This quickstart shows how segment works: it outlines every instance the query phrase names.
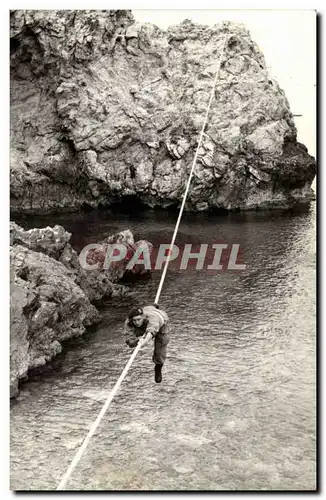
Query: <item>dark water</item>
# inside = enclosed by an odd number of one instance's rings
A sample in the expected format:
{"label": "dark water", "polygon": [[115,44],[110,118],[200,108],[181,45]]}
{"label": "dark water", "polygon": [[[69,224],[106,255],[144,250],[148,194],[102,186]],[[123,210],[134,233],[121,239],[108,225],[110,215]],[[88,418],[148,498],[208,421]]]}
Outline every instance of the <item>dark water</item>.
{"label": "dark water", "polygon": [[[313,203],[311,207],[289,212],[263,212],[222,216],[188,215],[183,219],[177,243],[196,242],[213,243],[217,240],[240,244],[247,269],[240,273],[211,274],[193,269],[187,271],[169,270],[161,298],[161,307],[166,309],[170,316],[173,332],[162,385],[154,384],[150,345],[140,353],[71,479],[67,489],[89,490],[313,490],[316,485],[316,434],[315,429],[316,395],[315,208]],[[156,272],[151,280],[134,284],[131,297],[111,302],[102,310],[103,320],[98,330],[72,342],[73,346],[57,359],[53,369],[39,379],[26,383],[11,410],[11,489],[55,489],[131,354],[121,335],[122,323],[130,306],[137,302],[152,303],[160,277]],[[77,248],[129,227],[138,239],[145,238],[155,243],[168,240],[173,231],[175,216],[152,212],[135,215],[104,212],[17,221],[26,227],[61,224],[73,233],[73,244]]]}

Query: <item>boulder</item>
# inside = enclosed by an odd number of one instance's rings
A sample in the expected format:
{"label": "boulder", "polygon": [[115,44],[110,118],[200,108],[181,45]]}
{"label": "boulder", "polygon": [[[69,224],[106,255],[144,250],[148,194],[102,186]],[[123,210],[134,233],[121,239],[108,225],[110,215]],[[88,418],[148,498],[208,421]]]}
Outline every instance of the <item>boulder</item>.
{"label": "boulder", "polygon": [[[117,283],[123,278],[126,273],[130,273],[136,276],[142,276],[145,274],[150,274],[150,271],[140,264],[133,266],[131,260],[139,246],[147,250],[149,256],[151,255],[153,247],[152,243],[142,240],[135,243],[132,233],[128,229],[109,237],[103,241],[96,244],[96,248],[92,249],[87,253],[86,262],[89,266],[96,266],[96,269],[86,269],[81,265],[78,272],[77,281],[79,285],[87,294],[91,301],[99,301],[107,297],[126,294],[126,288],[122,285]],[[121,245],[121,251],[117,249],[113,251],[113,257],[121,255],[121,259],[114,261],[110,259],[111,253],[108,245]],[[128,263],[132,268],[128,269]]]}

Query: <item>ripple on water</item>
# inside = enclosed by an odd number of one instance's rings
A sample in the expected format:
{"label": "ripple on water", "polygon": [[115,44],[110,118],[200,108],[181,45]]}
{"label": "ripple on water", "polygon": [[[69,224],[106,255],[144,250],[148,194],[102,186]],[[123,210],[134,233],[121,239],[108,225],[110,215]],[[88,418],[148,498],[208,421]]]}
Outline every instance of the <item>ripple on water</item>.
{"label": "ripple on water", "polygon": [[[313,204],[309,210],[279,214],[235,214],[224,217],[186,215],[179,237],[180,244],[195,236],[208,243],[220,239],[238,243],[243,248],[247,269],[244,273],[212,275],[194,271],[182,273],[169,270],[162,295],[162,307],[167,309],[171,318],[172,332],[168,361],[163,369],[164,382],[159,385],[154,383],[150,348],[140,353],[71,479],[69,489],[84,490],[310,490],[315,489],[315,469],[316,439],[315,426],[316,356],[315,333],[315,208]],[[49,376],[25,384],[20,396],[11,408],[11,489],[55,489],[131,354],[122,339],[121,326],[131,302],[152,302],[160,275],[153,275],[152,280],[135,285],[130,299],[114,302],[102,311],[104,321],[97,332],[76,340],[76,345],[62,356],[60,367]],[[119,229],[131,228],[137,237],[151,240],[168,239],[173,230],[174,218],[162,220],[155,213],[137,218],[84,215],[82,234],[76,234],[73,216],[59,220],[82,246],[95,236],[110,234],[113,225]],[[40,225],[53,224],[53,220],[39,220]]]}

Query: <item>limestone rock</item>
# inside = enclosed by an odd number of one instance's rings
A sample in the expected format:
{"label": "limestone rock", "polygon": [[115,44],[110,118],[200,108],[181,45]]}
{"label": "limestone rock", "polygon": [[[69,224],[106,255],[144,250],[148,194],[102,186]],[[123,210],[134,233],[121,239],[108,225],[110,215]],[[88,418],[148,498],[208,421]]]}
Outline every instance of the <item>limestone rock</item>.
{"label": "limestone rock", "polygon": [[[90,270],[82,267],[80,257],[70,244],[71,234],[61,226],[57,225],[53,227],[37,228],[26,231],[14,222],[10,222],[10,245],[21,245],[36,252],[41,252],[58,261],[65,266],[76,283],[84,291],[91,302],[97,302],[112,296],[124,295],[127,290],[119,282],[126,271],[128,264],[139,246],[146,248],[150,256],[153,248],[151,243],[142,240],[135,243],[133,235],[129,229],[107,237],[104,241],[96,243],[96,249],[88,250],[86,262],[90,265],[98,264],[98,268]],[[126,255],[117,262],[112,262],[106,270],[103,266],[109,244],[120,244],[125,250]],[[146,271],[143,266],[138,265],[129,270],[135,275],[144,275]]]}
{"label": "limestone rock", "polygon": [[27,338],[28,332],[28,324],[26,316],[24,314],[24,309],[33,299],[33,294],[28,284],[17,276],[11,270],[10,277],[10,320],[11,324],[10,331],[10,397],[15,397],[18,393],[18,381],[26,377],[29,366],[29,343]]}
{"label": "limestone rock", "polygon": [[[71,235],[60,225],[26,231],[15,223],[10,222],[10,280],[11,286],[10,375],[10,388],[12,398],[18,394],[18,381],[26,378],[29,369],[42,366],[62,350],[62,342],[67,339],[82,335],[87,327],[100,319],[96,308],[90,303],[99,301],[107,297],[121,297],[127,292],[127,288],[119,282],[127,271],[137,276],[150,272],[140,263],[128,270],[128,265],[139,247],[146,248],[150,257],[153,247],[150,243],[142,240],[135,242],[132,232],[127,230],[108,237],[100,243],[95,251],[90,251],[87,258],[88,264],[100,263],[97,270],[86,270],[81,266],[79,256],[69,243]],[[109,244],[119,244],[126,251],[122,259],[105,269],[103,265]]]}
{"label": "limestone rock", "polygon": [[11,277],[11,340],[10,344],[11,356],[10,370],[11,396],[17,395],[18,381],[26,376],[28,369],[38,367],[43,365],[62,350],[61,343],[67,339],[82,335],[87,327],[98,320],[97,310],[90,303],[88,298],[74,280],[74,273],[69,271],[63,264],[41,252],[36,252],[17,244],[12,246],[10,251]]}
{"label": "limestone rock", "polygon": [[[132,233],[128,230],[126,230],[109,237],[103,241],[96,244],[96,248],[89,250],[86,257],[86,263],[89,266],[94,266],[94,270],[80,266],[77,280],[78,284],[86,293],[92,302],[97,301],[110,296],[124,295],[127,291],[123,286],[117,283],[122,279],[126,272],[141,276],[145,274],[150,274],[150,270],[146,269],[142,264],[134,264],[133,257],[139,246],[146,251],[150,257],[153,249],[153,245],[147,241],[141,240],[135,243]],[[116,244],[121,246],[121,253],[119,247],[114,251],[113,256],[107,246]],[[115,261],[114,256],[120,259]],[[127,267],[130,263],[130,269]]]}
{"label": "limestone rock", "polygon": [[72,235],[61,226],[57,225],[52,228],[51,227],[41,228],[36,228],[26,231],[14,222],[10,222],[10,244],[12,245],[19,244],[35,251],[42,252],[55,259],[59,260],[63,251],[69,243],[71,236]]}
{"label": "limestone rock", "polygon": [[[134,196],[147,205],[165,207],[181,203],[184,188],[197,146],[219,58],[226,37],[226,42],[215,92],[196,169],[196,177],[192,183],[187,204],[187,210],[219,208],[231,209],[287,205],[312,198],[311,184],[316,172],[315,160],[296,139],[297,133],[287,98],[275,80],[269,76],[264,57],[244,26],[226,22],[211,27],[203,26],[186,21],[165,31],[153,25],[134,23],[130,11],[33,11],[14,10],[11,14],[11,209],[21,212],[44,212],[74,209],[86,205],[94,207],[120,201],[126,196]],[[265,172],[257,178],[252,171]]]}

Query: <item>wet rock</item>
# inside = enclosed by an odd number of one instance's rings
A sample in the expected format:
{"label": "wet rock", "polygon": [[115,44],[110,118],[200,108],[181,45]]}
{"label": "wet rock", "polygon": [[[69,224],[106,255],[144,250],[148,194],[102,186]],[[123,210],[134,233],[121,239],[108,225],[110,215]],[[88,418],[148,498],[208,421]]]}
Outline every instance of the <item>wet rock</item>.
{"label": "wet rock", "polygon": [[[135,243],[132,233],[128,230],[126,230],[109,237],[102,242],[96,244],[96,248],[89,250],[86,257],[86,262],[88,266],[94,266],[93,269],[86,269],[82,266],[80,267],[77,282],[86,293],[92,302],[97,301],[112,296],[114,297],[126,295],[127,289],[122,285],[117,283],[122,279],[126,272],[138,276],[142,276],[151,272],[140,263],[136,264],[137,256],[135,253],[139,247],[150,256],[152,252],[153,245],[147,241],[141,240]],[[121,245],[121,251],[116,249],[112,256],[108,246],[114,244]],[[120,259],[114,261],[115,257]]]}
{"label": "wet rock", "polygon": [[71,234],[65,230],[62,226],[56,225],[52,228],[51,227],[41,228],[36,228],[26,231],[14,222],[10,222],[10,244],[13,245],[18,244],[35,251],[44,253],[55,259],[59,260],[64,250],[68,246],[71,236]]}
{"label": "wet rock", "polygon": [[[96,248],[88,249],[85,262],[88,266],[83,267],[81,256],[83,252],[79,255],[70,245],[71,233],[67,232],[62,226],[57,225],[53,227],[37,228],[26,231],[14,222],[10,222],[10,239],[11,245],[20,245],[37,252],[41,252],[57,260],[65,266],[77,284],[84,291],[91,302],[96,302],[112,296],[123,296],[126,292],[125,287],[118,283],[125,273],[129,263],[140,246],[151,255],[153,244],[143,240],[135,242],[133,235],[129,229],[109,236],[104,240],[95,244]],[[125,255],[119,260],[112,262],[108,259],[105,269],[105,260],[108,254],[108,247],[113,244],[121,245]],[[143,275],[149,272],[142,264],[134,265],[127,271],[135,275]],[[94,266],[93,270],[88,268]]]}
{"label": "wet rock", "polygon": [[[73,209],[86,205],[93,207],[109,204],[131,195],[139,197],[146,205],[167,207],[181,202],[189,170],[194,157],[209,98],[218,60],[226,37],[226,44],[202,146],[199,152],[197,174],[192,183],[186,208],[190,210],[217,208],[231,209],[287,205],[312,198],[311,184],[316,172],[315,159],[296,141],[297,133],[287,98],[275,80],[269,76],[264,57],[244,26],[226,22],[210,27],[198,25],[187,20],[164,31],[153,25],[134,23],[130,11],[16,11],[11,16],[11,210],[22,212],[44,212]],[[266,175],[259,174],[261,181],[252,173],[253,169]]]}
{"label": "wet rock", "polygon": [[[139,262],[129,270],[128,266],[138,249],[146,249],[149,257],[153,246],[148,242],[141,240],[135,243],[133,234],[128,230],[110,236],[98,244],[97,248],[89,251],[86,260],[88,265],[96,265],[98,269],[90,270],[81,267],[80,257],[69,243],[71,235],[60,225],[26,231],[15,223],[10,222],[10,268],[11,300],[10,385],[11,397],[18,395],[18,381],[27,377],[28,370],[42,366],[62,351],[62,341],[84,334],[86,328],[99,320],[99,315],[96,309],[91,303],[98,303],[109,297],[122,297],[128,293],[128,288],[119,282],[126,272],[138,277],[150,272]],[[104,265],[108,247],[113,244],[121,245],[125,255],[106,269]]]}
{"label": "wet rock", "polygon": [[10,398],[14,397],[18,395],[18,381],[26,376],[29,366],[29,343],[27,338],[28,332],[28,324],[26,316],[24,314],[24,309],[33,299],[33,293],[28,284],[17,276],[11,270],[10,277],[10,320],[11,324],[10,331]]}
{"label": "wet rock", "polygon": [[81,288],[75,282],[75,274],[67,269],[63,264],[41,252],[37,252],[16,243],[10,250],[11,280],[11,338],[10,347],[11,351],[10,374],[11,396],[17,395],[18,381],[26,376],[29,369],[43,365],[62,350],[61,342],[70,338],[82,335],[87,327],[99,319],[97,311]]}

